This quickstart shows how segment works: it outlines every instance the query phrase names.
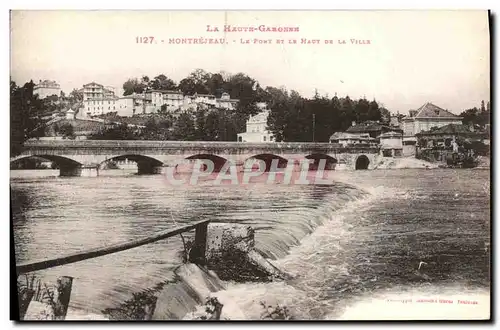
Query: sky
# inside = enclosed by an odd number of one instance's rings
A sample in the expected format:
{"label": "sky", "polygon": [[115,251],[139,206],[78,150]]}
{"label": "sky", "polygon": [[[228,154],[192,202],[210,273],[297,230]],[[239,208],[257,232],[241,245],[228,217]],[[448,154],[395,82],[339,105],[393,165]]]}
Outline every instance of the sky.
{"label": "sky", "polygon": [[[146,76],[152,77],[162,73],[177,82],[199,67],[209,72],[245,73],[254,78],[263,86],[283,86],[290,90],[295,90],[307,97],[314,95],[315,90],[322,94],[374,99],[394,113],[399,112],[405,114],[427,102],[431,102],[456,114],[490,99],[490,56],[488,11],[218,11],[11,11],[11,79],[20,84],[47,79],[57,81],[65,93],[93,81],[119,89],[128,78]],[[299,32],[224,32],[224,25],[243,27],[298,27]],[[228,44],[169,44],[170,38],[184,38],[225,39]],[[136,43],[136,37],[154,37],[156,44]],[[207,25],[218,28],[219,32],[207,32]],[[303,38],[319,42],[301,44]],[[254,39],[271,41],[271,43],[254,43]],[[365,40],[353,45],[352,40]],[[296,44],[289,43],[291,39],[297,40]]]}

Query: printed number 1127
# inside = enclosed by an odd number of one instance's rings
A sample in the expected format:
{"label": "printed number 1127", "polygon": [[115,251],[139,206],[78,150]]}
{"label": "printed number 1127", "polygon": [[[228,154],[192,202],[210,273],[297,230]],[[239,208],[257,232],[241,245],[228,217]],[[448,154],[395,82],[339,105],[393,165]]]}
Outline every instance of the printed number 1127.
{"label": "printed number 1127", "polygon": [[150,36],[152,37],[141,37],[137,36],[136,39],[136,43],[139,43],[150,44],[154,43],[154,37]]}

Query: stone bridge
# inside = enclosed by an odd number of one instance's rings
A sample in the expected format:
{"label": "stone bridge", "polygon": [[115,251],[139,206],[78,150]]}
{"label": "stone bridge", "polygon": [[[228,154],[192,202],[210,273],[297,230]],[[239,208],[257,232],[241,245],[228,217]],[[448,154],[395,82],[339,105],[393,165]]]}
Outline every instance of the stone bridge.
{"label": "stone bridge", "polygon": [[185,164],[198,159],[210,159],[215,165],[215,170],[219,169],[227,162],[241,167],[247,160],[258,159],[263,160],[268,164],[274,159],[278,159],[280,165],[287,164],[292,160],[295,164],[304,159],[309,159],[314,167],[321,159],[325,159],[328,169],[344,169],[351,170],[372,168],[379,153],[379,148],[366,146],[344,147],[338,144],[326,143],[295,142],[267,143],[217,142],[196,141],[190,142],[183,141],[103,140],[33,140],[26,142],[21,154],[11,159],[11,163],[27,157],[39,157],[52,161],[58,165],[61,176],[97,176],[102,165],[111,161],[127,160],[137,162],[138,174],[154,174],[161,173],[164,167]]}

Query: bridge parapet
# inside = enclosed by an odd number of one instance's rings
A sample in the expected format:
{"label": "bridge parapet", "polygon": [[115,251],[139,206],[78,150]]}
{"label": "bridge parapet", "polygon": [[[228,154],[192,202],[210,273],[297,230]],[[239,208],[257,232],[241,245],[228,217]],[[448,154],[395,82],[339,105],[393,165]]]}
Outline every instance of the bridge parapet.
{"label": "bridge parapet", "polygon": [[365,145],[361,146],[354,145],[346,147],[340,144],[328,143],[298,142],[278,142],[256,143],[217,141],[161,141],[139,140],[55,140],[51,141],[37,140],[30,140],[25,143],[24,150],[42,150],[64,149],[73,150],[77,149],[83,152],[86,150],[98,151],[113,150],[112,154],[117,150],[161,150],[170,151],[174,150],[179,151],[185,150],[190,153],[193,150],[204,150],[207,152],[246,153],[250,153],[254,150],[258,152],[262,152],[267,151],[272,152],[277,150],[288,153],[301,153],[305,152],[314,153],[379,153],[379,148]]}
{"label": "bridge parapet", "polygon": [[[87,170],[94,168],[98,170],[103,163],[113,160],[127,159],[137,163],[139,174],[153,174],[162,172],[162,167],[168,166],[173,167],[187,159],[207,159],[218,158],[217,162],[227,162],[238,165],[243,163],[252,158],[277,158],[294,163],[303,159],[331,159],[342,168],[350,169],[365,168],[374,163],[380,149],[374,146],[362,145],[346,146],[330,143],[292,142],[246,143],[240,142],[186,141],[156,141],[134,140],[51,140],[33,140],[26,143],[21,154],[10,161],[33,156],[44,158],[55,162],[61,170],[61,175],[83,175],[87,173],[94,176],[97,172]],[[358,161],[359,157],[368,157],[362,166]]]}

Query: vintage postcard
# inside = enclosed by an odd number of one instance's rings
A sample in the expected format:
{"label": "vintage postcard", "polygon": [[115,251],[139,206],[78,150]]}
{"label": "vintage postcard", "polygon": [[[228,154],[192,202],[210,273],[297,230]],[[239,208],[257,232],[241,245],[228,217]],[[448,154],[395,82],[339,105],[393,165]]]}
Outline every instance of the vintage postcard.
{"label": "vintage postcard", "polygon": [[391,11],[45,11],[13,10],[10,14],[10,170],[12,251],[16,277],[12,279],[13,319],[18,320],[458,320],[489,320],[491,316],[490,183],[490,14],[487,10]]}

